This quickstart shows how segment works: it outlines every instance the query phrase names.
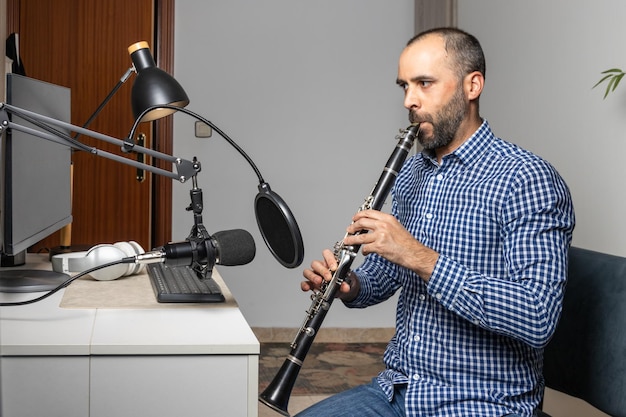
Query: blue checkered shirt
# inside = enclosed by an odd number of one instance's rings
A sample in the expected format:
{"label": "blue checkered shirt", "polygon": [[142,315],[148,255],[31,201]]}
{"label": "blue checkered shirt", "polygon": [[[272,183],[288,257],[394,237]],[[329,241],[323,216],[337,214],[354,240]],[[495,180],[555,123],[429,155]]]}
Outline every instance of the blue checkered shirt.
{"label": "blue checkered shirt", "polygon": [[544,384],[542,375],[543,349],[553,333],[560,314],[567,272],[567,256],[575,221],[570,193],[565,183],[552,166],[540,158],[494,136],[485,120],[475,134],[453,153],[443,158],[441,164],[423,151],[406,161],[394,184],[391,212],[418,240],[440,254],[428,285],[414,272],[393,264],[374,254],[366,257],[363,264],[355,270],[361,282],[361,290],[356,299],[346,306],[362,308],[382,302],[400,289],[396,319],[396,331],[384,354],[385,369],[377,379],[391,401],[395,384],[407,384],[406,416],[499,416],[514,413],[530,417],[541,399]]}

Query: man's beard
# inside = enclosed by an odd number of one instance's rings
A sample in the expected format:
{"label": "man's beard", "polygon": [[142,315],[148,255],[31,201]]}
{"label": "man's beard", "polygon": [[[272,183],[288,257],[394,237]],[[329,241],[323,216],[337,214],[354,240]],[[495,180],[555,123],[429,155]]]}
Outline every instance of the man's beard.
{"label": "man's beard", "polygon": [[409,111],[409,119],[411,123],[429,122],[433,127],[433,132],[431,136],[426,137],[424,132],[420,131],[417,138],[424,150],[432,150],[449,145],[453,140],[458,129],[468,110],[463,89],[458,87],[457,91],[447,104],[434,116],[428,113],[419,115],[414,111]]}

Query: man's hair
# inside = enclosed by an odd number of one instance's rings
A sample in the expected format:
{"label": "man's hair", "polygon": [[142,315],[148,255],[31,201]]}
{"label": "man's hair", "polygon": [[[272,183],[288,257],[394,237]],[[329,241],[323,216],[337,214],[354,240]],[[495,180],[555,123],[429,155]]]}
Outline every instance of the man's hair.
{"label": "man's hair", "polygon": [[477,71],[486,76],[486,66],[484,54],[481,46],[476,37],[462,30],[451,27],[442,27],[428,30],[420,33],[416,35],[408,41],[407,46],[430,35],[438,35],[443,39],[445,48],[453,60],[453,65],[457,72],[460,79],[472,72]]}

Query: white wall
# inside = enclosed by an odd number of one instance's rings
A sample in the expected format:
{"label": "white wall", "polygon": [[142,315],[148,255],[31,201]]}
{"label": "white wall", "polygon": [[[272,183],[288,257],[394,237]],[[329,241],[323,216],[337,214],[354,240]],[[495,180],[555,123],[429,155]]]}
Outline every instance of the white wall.
{"label": "white wall", "polygon": [[[246,266],[220,268],[221,273],[237,300],[250,325],[261,327],[299,327],[310,302],[309,295],[301,292],[302,269],[343,236],[352,216],[371,190],[396,142],[397,129],[408,126],[407,112],[402,106],[402,92],[395,84],[398,56],[407,40],[413,35],[414,8],[412,0],[385,2],[373,0],[322,0],[314,2],[275,0],[259,2],[236,0],[213,0],[205,2],[178,0],[176,4],[175,76],[187,90],[191,100],[189,108],[212,121],[240,145],[253,159],[265,179],[292,209],[303,234],[306,260],[296,269],[283,268],[272,256],[265,246],[256,225],[253,208],[258,182],[254,173],[244,160],[217,135],[208,140],[193,138],[193,120],[184,115],[176,115],[174,155],[186,158],[196,155],[203,164],[198,186],[204,190],[204,223],[209,232],[242,227],[251,232],[256,239],[257,253],[255,260]],[[351,311],[336,303],[324,323],[329,327],[392,327],[394,322],[395,301],[361,311]],[[191,215],[183,209],[189,204],[189,184],[174,184],[173,233],[176,240],[185,239],[193,223]]]}
{"label": "white wall", "polygon": [[619,0],[582,1],[553,1],[529,0],[522,2],[491,0],[459,0],[458,25],[478,36],[486,52],[487,64],[486,89],[482,99],[481,112],[500,136],[538,153],[553,163],[567,181],[573,195],[577,218],[573,245],[626,257],[626,195],[625,191],[626,167],[623,156],[626,151],[626,81],[612,94],[603,101],[604,87],[592,88],[606,68],[626,67],[625,29],[626,2]]}

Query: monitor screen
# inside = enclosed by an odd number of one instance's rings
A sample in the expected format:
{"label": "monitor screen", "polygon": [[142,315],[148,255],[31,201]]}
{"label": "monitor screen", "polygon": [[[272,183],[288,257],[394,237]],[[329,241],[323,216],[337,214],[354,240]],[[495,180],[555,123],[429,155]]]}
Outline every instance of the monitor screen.
{"label": "monitor screen", "polygon": [[[29,247],[72,222],[71,209],[71,149],[67,146],[47,140],[13,129],[9,129],[3,133],[0,151],[1,216],[0,229],[1,246],[0,253],[3,269],[2,275],[6,276],[6,267],[18,266],[24,263],[25,253]],[[8,104],[69,123],[71,115],[71,91],[67,88],[15,74],[7,74],[6,94]],[[10,115],[12,122],[37,129],[41,129],[14,115]],[[0,292],[4,289],[0,280]]]}

